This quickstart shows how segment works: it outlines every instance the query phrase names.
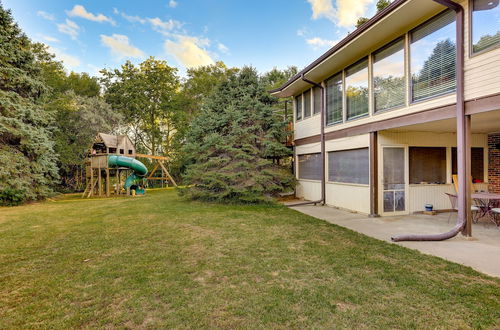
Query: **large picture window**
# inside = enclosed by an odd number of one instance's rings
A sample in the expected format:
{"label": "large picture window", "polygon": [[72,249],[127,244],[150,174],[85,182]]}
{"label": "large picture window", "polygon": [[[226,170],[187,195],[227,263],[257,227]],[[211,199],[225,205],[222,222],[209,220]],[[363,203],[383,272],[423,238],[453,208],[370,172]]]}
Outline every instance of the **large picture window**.
{"label": "large picture window", "polygon": [[368,148],[357,149],[328,152],[328,165],[329,181],[334,182],[361,184],[369,185],[369,155]]}
{"label": "large picture window", "polygon": [[297,121],[302,119],[302,95],[300,95],[295,97],[295,105],[296,119]]}
{"label": "large picture window", "polygon": [[311,116],[311,90],[307,90],[303,95],[304,99],[304,118],[307,118]]}
{"label": "large picture window", "polygon": [[321,171],[322,171],[321,160],[321,153],[315,153],[313,154],[298,155],[298,167],[299,179],[317,180],[321,180],[322,176]]}
{"label": "large picture window", "polygon": [[345,80],[346,88],[347,120],[363,116],[368,113],[368,63],[367,59],[363,59],[363,60],[346,69],[346,76]]}
{"label": "large picture window", "polygon": [[456,56],[455,19],[455,14],[452,10],[447,10],[411,32],[411,48],[410,52],[412,79],[412,100],[417,101],[455,91],[456,87],[455,60]]}
{"label": "large picture window", "polygon": [[[472,147],[471,150],[471,175],[473,180],[479,182],[484,182],[484,149],[479,147]],[[453,147],[452,150],[452,174],[458,174],[457,153],[457,148]]]}
{"label": "large picture window", "polygon": [[385,110],[404,105],[405,101],[406,86],[405,79],[405,64],[404,39],[400,38],[382,49],[374,53],[373,58],[373,76],[374,104],[375,112]]}
{"label": "large picture window", "polygon": [[327,101],[326,120],[326,124],[328,125],[340,122],[342,122],[343,118],[343,101],[342,90],[343,92],[342,83],[342,73],[339,73],[334,76],[326,81],[327,88],[326,95]]}
{"label": "large picture window", "polygon": [[433,184],[442,184],[446,183],[446,147],[409,147],[409,168],[410,184],[418,184],[422,183]]}
{"label": "large picture window", "polygon": [[500,43],[500,7],[499,0],[474,0],[472,3],[472,49],[474,53],[480,52],[488,48],[498,46]]}
{"label": "large picture window", "polygon": [[317,87],[314,87],[313,90],[313,105],[314,103],[313,112],[315,114],[317,114],[321,112],[321,105],[322,101],[321,94],[321,88]]}

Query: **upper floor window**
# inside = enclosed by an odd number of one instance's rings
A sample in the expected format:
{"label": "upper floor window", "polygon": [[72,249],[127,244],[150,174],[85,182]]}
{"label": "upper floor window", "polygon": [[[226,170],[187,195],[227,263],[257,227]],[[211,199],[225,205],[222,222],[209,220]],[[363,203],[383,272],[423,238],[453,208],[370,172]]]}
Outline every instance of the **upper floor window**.
{"label": "upper floor window", "polygon": [[326,81],[326,124],[328,125],[340,122],[342,122],[343,118],[343,98],[342,93],[343,89],[342,84],[342,73],[339,73],[334,76]]}
{"label": "upper floor window", "polygon": [[472,3],[472,51],[475,53],[480,52],[488,48],[496,46],[500,44],[500,5],[498,0],[474,0]]}
{"label": "upper floor window", "polygon": [[405,101],[406,88],[405,75],[405,64],[404,39],[400,38],[373,54],[373,78],[374,106],[375,112],[385,110],[404,105]]}
{"label": "upper floor window", "polygon": [[302,119],[302,95],[299,95],[295,97],[295,107],[296,119],[297,121]]}
{"label": "upper floor window", "polygon": [[313,90],[313,98],[314,102],[313,113],[316,114],[320,113],[321,109],[321,105],[322,101],[321,96],[321,89],[318,87],[314,87]]}
{"label": "upper floor window", "polygon": [[366,115],[368,112],[368,61],[366,58],[346,69],[345,85],[346,83],[346,105],[347,107],[346,112],[348,120]]}
{"label": "upper floor window", "polygon": [[311,116],[311,91],[310,89],[303,93],[304,101],[304,118],[307,118]]}
{"label": "upper floor window", "polygon": [[438,15],[411,32],[411,48],[410,52],[412,79],[412,101],[417,101],[454,91],[456,87],[455,60],[456,56],[455,19],[455,13],[450,10],[446,10],[442,14]]}

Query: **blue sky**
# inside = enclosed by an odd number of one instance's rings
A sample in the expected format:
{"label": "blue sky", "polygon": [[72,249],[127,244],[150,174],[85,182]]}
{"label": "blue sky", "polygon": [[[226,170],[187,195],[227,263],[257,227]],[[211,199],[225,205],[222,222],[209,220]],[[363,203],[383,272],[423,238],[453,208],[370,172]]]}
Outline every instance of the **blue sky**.
{"label": "blue sky", "polygon": [[284,68],[292,64],[302,68],[319,56],[353,29],[356,18],[362,15],[369,17],[374,14],[376,0],[253,0],[151,0],[135,1],[113,0],[96,1],[72,0],[0,0],[5,8],[11,9],[15,19],[31,39],[46,43],[69,70],[80,72],[84,71],[94,75],[102,68],[116,68],[126,60],[139,63],[150,55],[167,60],[170,65],[178,67],[182,76],[186,68],[209,64],[220,60],[231,66],[253,65],[262,73],[275,67]]}

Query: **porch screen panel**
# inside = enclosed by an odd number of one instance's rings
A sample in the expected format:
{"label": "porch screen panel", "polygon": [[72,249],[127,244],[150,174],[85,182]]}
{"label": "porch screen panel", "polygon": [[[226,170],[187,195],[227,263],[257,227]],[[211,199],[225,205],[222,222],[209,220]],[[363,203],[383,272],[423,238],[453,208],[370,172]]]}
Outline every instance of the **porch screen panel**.
{"label": "porch screen panel", "polygon": [[329,125],[336,123],[342,122],[343,118],[343,98],[342,94],[343,90],[342,81],[342,73],[339,73],[334,76],[326,81],[326,124]]}
{"label": "porch screen panel", "polygon": [[302,118],[302,95],[300,95],[295,97],[295,104],[296,116],[296,120],[301,120]]}
{"label": "porch screen panel", "polygon": [[304,99],[304,118],[307,118],[311,116],[311,90],[307,90],[303,95]]}
{"label": "porch screen panel", "polygon": [[321,88],[317,87],[314,87],[313,90],[313,102],[314,106],[313,109],[313,113],[316,114],[320,113],[321,109]]}
{"label": "porch screen panel", "polygon": [[360,184],[369,184],[369,155],[368,148],[364,148],[360,149],[356,149],[328,152],[328,173],[329,181],[336,182]]}
{"label": "porch screen panel", "polygon": [[491,0],[475,0],[471,2],[473,7],[472,16],[472,48],[474,53],[480,52],[486,49],[495,47],[500,45],[500,5],[498,0],[493,1]]}
{"label": "porch screen panel", "polygon": [[404,211],[405,209],[405,165],[405,150],[401,147],[385,147],[383,150],[383,208],[384,212]]}
{"label": "porch screen panel", "polygon": [[347,108],[346,111],[348,120],[363,116],[368,114],[368,60],[364,59],[346,70],[346,76],[345,80],[346,88],[346,104]]}
{"label": "porch screen panel", "polygon": [[[484,182],[484,148],[477,147],[473,147],[471,150],[471,173],[472,179],[480,182]],[[457,148],[453,147],[452,150],[452,174],[458,174],[457,154]]]}
{"label": "porch screen panel", "polygon": [[375,111],[381,111],[400,106],[405,104],[406,87],[405,78],[405,65],[404,42],[403,38],[398,39],[386,47],[374,53],[373,72],[374,103]]}
{"label": "porch screen panel", "polygon": [[322,169],[321,162],[321,153],[313,153],[315,154],[298,155],[298,167],[299,179],[317,180],[321,180],[322,176],[321,173]]}
{"label": "porch screen panel", "polygon": [[442,147],[409,147],[409,172],[410,184],[418,184],[422,183],[437,184],[442,184],[446,183],[446,148]]}
{"label": "porch screen panel", "polygon": [[455,14],[452,10],[447,10],[411,32],[411,43],[410,50],[412,81],[412,101],[417,101],[455,91],[456,87],[455,60],[456,56],[455,18]]}

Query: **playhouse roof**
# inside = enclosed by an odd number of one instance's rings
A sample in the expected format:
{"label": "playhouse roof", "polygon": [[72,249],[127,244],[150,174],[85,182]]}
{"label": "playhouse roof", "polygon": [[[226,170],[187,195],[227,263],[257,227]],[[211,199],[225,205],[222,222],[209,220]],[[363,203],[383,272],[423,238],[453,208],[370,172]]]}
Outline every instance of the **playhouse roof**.
{"label": "playhouse roof", "polygon": [[116,148],[120,145],[123,145],[124,141],[125,140],[129,140],[131,144],[131,142],[128,136],[126,135],[113,135],[102,133],[98,133],[98,139],[102,140],[102,141],[107,147]]}

